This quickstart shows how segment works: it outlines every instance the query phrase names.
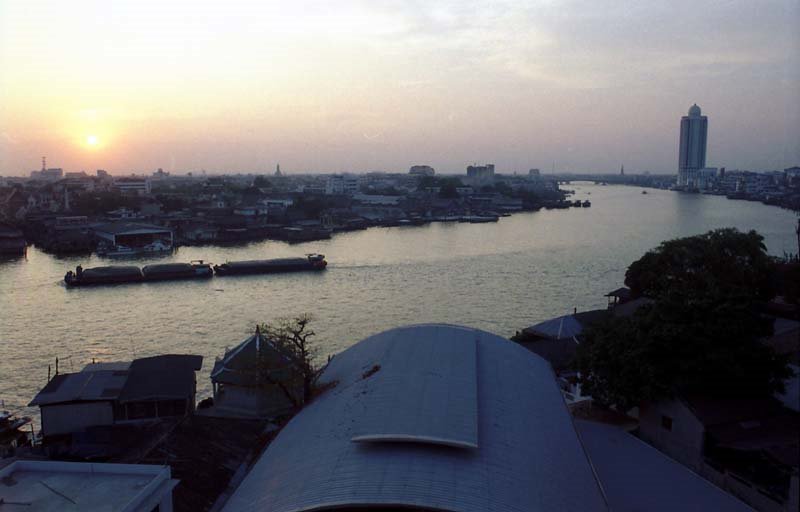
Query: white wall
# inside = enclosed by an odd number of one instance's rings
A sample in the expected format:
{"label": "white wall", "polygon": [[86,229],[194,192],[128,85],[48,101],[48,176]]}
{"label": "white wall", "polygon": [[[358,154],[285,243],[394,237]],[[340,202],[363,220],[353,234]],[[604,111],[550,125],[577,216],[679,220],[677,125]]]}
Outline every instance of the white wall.
{"label": "white wall", "polygon": [[[686,465],[696,469],[702,465],[703,457],[704,427],[683,403],[677,400],[672,400],[640,407],[640,422],[639,431],[642,438],[663,452]],[[672,417],[672,430],[670,431],[662,427],[662,416]]]}

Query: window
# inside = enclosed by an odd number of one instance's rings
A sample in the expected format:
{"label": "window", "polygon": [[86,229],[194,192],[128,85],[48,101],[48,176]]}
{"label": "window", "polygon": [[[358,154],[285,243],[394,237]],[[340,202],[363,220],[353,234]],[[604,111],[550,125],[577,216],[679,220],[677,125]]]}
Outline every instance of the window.
{"label": "window", "polygon": [[661,420],[661,427],[668,431],[672,431],[672,428],[673,422],[672,418],[668,416],[662,415]]}

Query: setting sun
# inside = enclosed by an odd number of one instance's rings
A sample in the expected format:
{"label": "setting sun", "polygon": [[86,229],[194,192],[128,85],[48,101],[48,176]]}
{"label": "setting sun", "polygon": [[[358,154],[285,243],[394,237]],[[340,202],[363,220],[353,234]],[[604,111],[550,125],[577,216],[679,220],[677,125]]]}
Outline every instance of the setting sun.
{"label": "setting sun", "polygon": [[99,141],[96,135],[88,135],[86,139],[86,143],[90,146],[97,146]]}

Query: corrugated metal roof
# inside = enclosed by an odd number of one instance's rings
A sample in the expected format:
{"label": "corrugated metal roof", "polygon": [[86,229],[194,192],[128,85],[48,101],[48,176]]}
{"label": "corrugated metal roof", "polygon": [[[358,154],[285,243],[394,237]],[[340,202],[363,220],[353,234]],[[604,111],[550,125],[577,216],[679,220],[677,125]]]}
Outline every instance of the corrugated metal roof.
{"label": "corrugated metal roof", "polygon": [[635,437],[616,427],[587,421],[577,420],[576,424],[584,445],[601,481],[612,510],[622,512],[722,511],[739,512],[753,512],[750,507]]}
{"label": "corrugated metal roof", "polygon": [[127,372],[108,370],[55,375],[30,403],[29,406],[44,405],[77,401],[115,400],[127,379]]}
{"label": "corrugated metal roof", "polygon": [[[339,383],[321,394],[281,431],[225,506],[226,511],[251,511],[296,512],[339,507],[401,506],[458,511],[586,511],[608,509],[547,362],[510,341],[480,330],[444,325],[423,325],[395,329],[370,337],[333,358],[321,378],[321,383]],[[444,378],[431,377],[427,386],[408,386],[403,373],[423,369],[469,380],[463,353],[476,348],[477,413],[478,448],[457,449],[430,443],[352,442],[352,438],[367,426],[392,427],[376,421],[370,409],[375,403],[369,394],[379,394],[378,408],[398,418],[407,415],[412,421],[402,423],[413,434],[439,432],[452,424],[458,432],[464,418],[470,418],[470,399],[456,394],[451,402],[443,391],[457,389]],[[427,399],[428,392],[444,405],[438,408],[417,405]],[[409,358],[407,353],[432,354],[436,359]]]}
{"label": "corrugated metal roof", "polygon": [[195,371],[200,371],[202,364],[202,356],[194,355],[169,354],[165,355],[136,359],[131,363],[129,375],[117,399],[122,402],[163,399],[181,399],[193,397],[195,390]]}
{"label": "corrugated metal roof", "polygon": [[194,355],[164,355],[138,359],[130,363],[127,370],[115,369],[125,367],[126,363],[107,363],[108,369],[97,369],[89,364],[82,372],[56,375],[36,396],[29,406],[82,401],[112,400],[126,401],[156,399],[185,398],[190,397],[194,394],[195,379],[194,372],[200,369],[202,364],[202,356]]}

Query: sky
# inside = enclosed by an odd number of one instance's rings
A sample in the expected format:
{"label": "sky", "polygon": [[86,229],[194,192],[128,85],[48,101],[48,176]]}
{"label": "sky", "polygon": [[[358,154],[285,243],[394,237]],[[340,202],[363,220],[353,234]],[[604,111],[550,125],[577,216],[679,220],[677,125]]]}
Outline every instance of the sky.
{"label": "sky", "polygon": [[633,172],[677,172],[679,119],[695,101],[709,118],[708,166],[769,171],[800,164],[800,8],[798,0],[511,1],[357,0],[319,1],[80,1],[0,0],[0,175],[28,175],[47,156],[48,165],[70,171],[104,169],[114,174],[151,171],[272,172],[278,162],[283,172],[404,172],[413,164],[430,164],[440,173],[461,173],[471,163],[495,163],[498,173],[526,172],[531,168],[569,172]]}

